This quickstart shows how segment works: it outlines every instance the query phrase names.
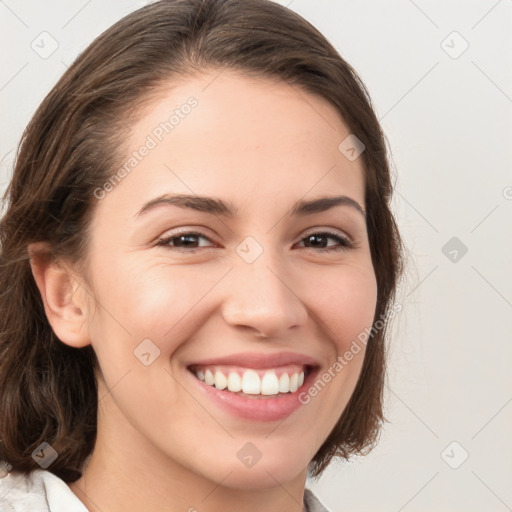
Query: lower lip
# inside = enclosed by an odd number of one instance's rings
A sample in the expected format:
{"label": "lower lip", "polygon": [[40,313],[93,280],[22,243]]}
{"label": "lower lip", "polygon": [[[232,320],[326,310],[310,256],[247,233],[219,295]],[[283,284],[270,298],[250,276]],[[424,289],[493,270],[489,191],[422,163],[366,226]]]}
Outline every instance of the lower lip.
{"label": "lower lip", "polygon": [[262,398],[247,398],[225,390],[220,390],[212,386],[206,384],[194,376],[191,371],[187,369],[186,372],[199,388],[222,409],[240,418],[255,421],[265,422],[281,420],[287,417],[303,405],[298,398],[301,393],[308,388],[310,383],[318,371],[318,369],[312,370],[305,378],[302,386],[292,393],[288,393],[275,397],[268,398],[261,395],[254,395]]}

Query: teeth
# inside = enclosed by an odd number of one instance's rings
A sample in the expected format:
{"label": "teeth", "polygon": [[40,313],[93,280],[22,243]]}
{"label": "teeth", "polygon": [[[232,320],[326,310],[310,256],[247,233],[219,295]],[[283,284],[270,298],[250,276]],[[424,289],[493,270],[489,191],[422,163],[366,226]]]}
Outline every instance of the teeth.
{"label": "teeth", "polygon": [[242,380],[238,373],[234,372],[230,372],[229,374],[227,384],[228,382],[228,387],[229,391],[234,392],[240,392],[242,389]]}
{"label": "teeth", "polygon": [[205,383],[209,385],[214,385],[215,381],[213,374],[208,368],[205,373]]}
{"label": "teeth", "polygon": [[227,377],[225,373],[217,369],[212,370],[208,369],[204,370],[198,369],[194,372],[198,379],[203,381],[208,385],[213,386],[220,390],[228,390],[235,393],[243,392],[244,394],[273,396],[283,393],[295,392],[304,382],[304,371],[291,373],[291,375],[285,372],[278,378],[274,370],[267,370],[261,379],[256,370],[249,369],[244,371],[242,375],[235,371],[230,371]]}
{"label": "teeth", "polygon": [[253,370],[248,370],[244,372],[242,380],[242,391],[247,394],[260,394],[261,388],[261,382],[259,377],[257,373]]}
{"label": "teeth", "polygon": [[226,388],[227,386],[227,379],[223,373],[219,371],[216,371],[214,376],[215,380],[215,386],[216,388],[221,390]]}
{"label": "teeth", "polygon": [[287,373],[283,373],[280,378],[279,381],[279,392],[284,393],[286,393],[290,391],[290,379],[288,374]]}
{"label": "teeth", "polygon": [[290,392],[295,392],[298,388],[298,374],[296,373],[294,373],[290,379]]}
{"label": "teeth", "polygon": [[264,376],[261,382],[261,394],[266,395],[274,395],[278,394],[279,390],[279,382],[277,377],[274,372],[267,372]]}

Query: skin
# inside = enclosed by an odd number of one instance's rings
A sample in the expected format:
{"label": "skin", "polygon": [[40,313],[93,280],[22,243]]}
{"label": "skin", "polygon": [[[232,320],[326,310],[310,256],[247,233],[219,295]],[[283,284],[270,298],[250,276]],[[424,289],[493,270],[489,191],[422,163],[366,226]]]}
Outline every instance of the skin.
{"label": "skin", "polygon": [[[81,275],[65,262],[53,266],[36,257],[30,261],[52,327],[61,341],[77,348],[92,344],[100,363],[97,443],[81,479],[68,486],[91,511],[187,511],[210,512],[224,510],[301,512],[308,465],[342,413],[356,385],[364,355],[364,348],[310,403],[293,412],[285,421],[259,422],[241,419],[219,408],[194,387],[189,386],[186,365],[202,359],[242,352],[296,351],[316,358],[325,372],[360,333],[372,325],[378,293],[363,214],[346,205],[298,219],[288,214],[295,200],[337,195],[348,195],[365,208],[362,158],[350,162],[337,147],[351,133],[335,109],[324,99],[283,83],[216,70],[171,85],[146,107],[126,143],[130,153],[141,146],[155,127],[192,95],[199,103],[130,173],[95,205],[86,275]],[[229,201],[240,210],[233,219],[171,206],[159,207],[137,218],[136,214],[146,202],[164,193],[205,195]],[[198,231],[207,238],[196,238],[195,251],[155,245],[158,240],[179,230]],[[324,248],[340,247],[336,239],[326,238],[321,245],[307,244],[306,236],[327,229],[348,237],[356,244],[352,249],[326,252]],[[147,367],[134,356],[133,350],[147,337],[161,349],[160,355]],[[264,252],[250,265],[235,250],[248,235],[255,239]],[[242,464],[236,454],[250,440],[261,453],[261,459],[249,469]]]}

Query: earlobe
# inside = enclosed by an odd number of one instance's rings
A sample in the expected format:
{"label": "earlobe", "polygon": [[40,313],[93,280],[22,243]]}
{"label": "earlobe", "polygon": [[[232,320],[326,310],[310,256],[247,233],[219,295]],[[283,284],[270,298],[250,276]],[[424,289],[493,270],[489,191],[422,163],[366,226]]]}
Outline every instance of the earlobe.
{"label": "earlobe", "polygon": [[57,262],[52,262],[47,244],[43,243],[29,244],[28,250],[30,261],[31,270],[43,301],[45,312],[49,322],[57,337],[66,344],[76,348],[80,348],[90,344],[90,339],[87,324],[87,306],[81,299],[85,294],[76,292],[81,286],[70,270],[61,263]]}

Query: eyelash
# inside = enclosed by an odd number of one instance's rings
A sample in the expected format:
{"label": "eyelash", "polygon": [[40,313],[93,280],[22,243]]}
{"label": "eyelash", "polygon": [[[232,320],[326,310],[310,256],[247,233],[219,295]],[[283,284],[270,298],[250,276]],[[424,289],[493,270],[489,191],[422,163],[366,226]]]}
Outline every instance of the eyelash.
{"label": "eyelash", "polygon": [[[306,239],[315,235],[334,239],[340,244],[338,247],[322,248],[316,250],[319,252],[328,252],[344,250],[349,250],[355,248],[355,243],[350,240],[349,239],[331,231],[326,230],[324,231],[314,232],[310,233],[300,240],[300,243]],[[175,247],[169,244],[173,240],[185,236],[189,236],[191,235],[203,238],[211,241],[208,237],[198,232],[185,232],[176,234],[159,240],[156,245],[159,246],[163,246],[181,252],[195,253],[200,248],[196,247],[187,249],[188,248]]]}

